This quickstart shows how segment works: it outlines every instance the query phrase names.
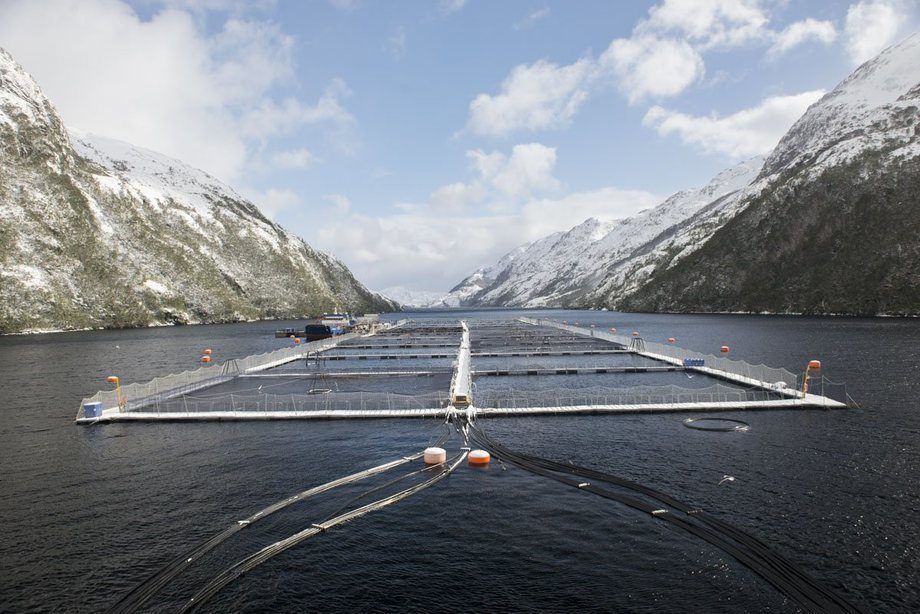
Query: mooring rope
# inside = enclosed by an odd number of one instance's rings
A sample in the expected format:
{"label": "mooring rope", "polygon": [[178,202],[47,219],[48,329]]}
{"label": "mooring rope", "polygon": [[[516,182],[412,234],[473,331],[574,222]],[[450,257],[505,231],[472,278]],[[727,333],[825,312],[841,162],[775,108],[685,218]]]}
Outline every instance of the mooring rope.
{"label": "mooring rope", "polygon": [[[238,532],[267,517],[291,505],[344,485],[359,481],[421,458],[423,453],[419,452],[384,464],[354,473],[308,489],[274,503],[242,520],[236,522],[185,554],[173,560],[145,581],[130,591],[107,611],[113,614],[135,612],[155,595],[173,579],[196,561]],[[447,430],[438,440],[438,445],[446,441],[450,434],[450,427],[445,423]]]}
{"label": "mooring rope", "polygon": [[[701,510],[641,484],[598,471],[515,452],[492,440],[476,425],[472,425],[471,431],[475,441],[493,452],[498,457],[531,472],[623,504],[669,523],[701,538],[732,556],[781,592],[807,610],[818,612],[834,611],[859,612],[857,608],[844,598],[819,583],[786,559],[775,553],[763,542],[739,529]],[[678,514],[653,504],[582,481],[568,478],[559,473],[566,473],[584,478],[610,483],[645,496],[684,513]]]}
{"label": "mooring rope", "polygon": [[433,485],[454,471],[459,464],[465,459],[468,453],[464,451],[448,461],[430,468],[440,467],[442,471],[425,481],[383,498],[311,526],[283,540],[276,542],[241,560],[217,576],[189,600],[179,612],[187,612],[195,610],[216,594],[224,587],[235,579],[275,556],[322,532],[356,518],[389,506]]}

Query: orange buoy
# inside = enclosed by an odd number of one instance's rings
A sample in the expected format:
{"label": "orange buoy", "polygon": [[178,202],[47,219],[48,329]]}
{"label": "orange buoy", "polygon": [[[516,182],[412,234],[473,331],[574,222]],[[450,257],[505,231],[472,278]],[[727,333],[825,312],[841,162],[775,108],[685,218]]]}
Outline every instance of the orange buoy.
{"label": "orange buoy", "polygon": [[667,343],[673,343],[677,340],[675,338],[671,337],[669,337],[667,341],[669,342]]}
{"label": "orange buoy", "polygon": [[301,342],[300,338],[295,338],[294,341],[295,344],[300,344]]}
{"label": "orange buoy", "polygon": [[468,456],[468,461],[470,465],[483,466],[490,464],[490,456],[489,452],[479,449],[471,451]]}
{"label": "orange buoy", "polygon": [[633,331],[632,334],[633,337],[639,337],[639,332],[637,331]]}
{"label": "orange buoy", "polygon": [[721,353],[728,353],[729,351],[729,346],[725,345],[722,345],[720,349]]}
{"label": "orange buoy", "polygon": [[808,364],[808,369],[816,369],[820,370],[821,368],[821,362],[818,360],[810,360]]}
{"label": "orange buoy", "polygon": [[210,363],[211,361],[211,357],[207,355],[205,355],[201,357],[201,362],[204,363]]}
{"label": "orange buoy", "polygon": [[119,381],[119,377],[115,376],[108,376],[106,379],[107,382],[113,384],[118,384],[120,380]]}
{"label": "orange buoy", "polygon": [[439,447],[429,447],[424,450],[423,459],[425,464],[432,465],[440,464],[446,462],[446,450]]}
{"label": "orange buoy", "polygon": [[212,349],[210,348],[208,348],[204,350],[204,354],[209,356],[212,355]]}

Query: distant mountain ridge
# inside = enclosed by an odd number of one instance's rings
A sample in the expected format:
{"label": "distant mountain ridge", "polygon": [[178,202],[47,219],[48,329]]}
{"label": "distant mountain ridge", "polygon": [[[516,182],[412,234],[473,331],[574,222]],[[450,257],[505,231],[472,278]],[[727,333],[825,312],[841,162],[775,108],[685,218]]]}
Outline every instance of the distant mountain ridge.
{"label": "distant mountain ridge", "polygon": [[617,303],[625,309],[664,311],[726,311],[871,315],[880,314],[903,315],[920,314],[920,33],[916,33],[867,62],[815,104],[789,130],[765,162],[758,184],[764,187],[748,197],[741,212],[712,235],[702,247],[672,267],[657,270],[643,287]]}
{"label": "distant mountain ridge", "polygon": [[485,306],[492,305],[534,307],[584,306],[593,302],[598,291],[613,293],[630,291],[648,277],[654,262],[679,258],[731,214],[745,188],[756,178],[763,164],[763,157],[757,157],[743,162],[721,173],[705,186],[676,193],[657,206],[624,219],[605,221],[591,218],[566,232],[558,232],[512,251],[493,266],[480,269],[453,288],[443,301],[468,306]]}
{"label": "distant mountain ridge", "polygon": [[447,294],[459,305],[597,307],[647,311],[721,311],[870,314],[920,314],[920,238],[920,34],[914,34],[863,65],[805,112],[768,156],[752,159],[724,171],[703,188],[679,192],[654,208],[609,225],[604,236],[596,240],[593,234],[603,227],[594,219],[517,249],[492,267],[482,267]]}
{"label": "distant mountain ridge", "polygon": [[0,49],[0,334],[28,330],[112,327],[298,317],[339,307],[356,311],[394,310],[397,304],[366,289],[339,260],[311,247],[264,216],[255,205],[218,180],[173,158],[111,139],[68,130],[37,84],[4,50]]}

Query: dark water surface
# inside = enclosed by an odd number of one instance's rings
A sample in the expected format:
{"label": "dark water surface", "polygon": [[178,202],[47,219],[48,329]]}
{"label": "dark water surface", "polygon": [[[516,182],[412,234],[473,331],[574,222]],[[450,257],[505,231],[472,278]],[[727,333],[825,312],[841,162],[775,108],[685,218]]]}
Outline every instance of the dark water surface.
{"label": "dark water surface", "polygon": [[[171,559],[234,521],[294,492],[423,448],[437,431],[437,421],[359,421],[109,425],[79,428],[72,423],[80,398],[96,391],[112,373],[129,382],[196,367],[203,348],[211,347],[218,361],[280,347],[272,332],[284,322],[87,332],[0,338],[0,611],[99,611]],[[710,433],[683,428],[683,415],[585,416],[496,419],[483,424],[491,435],[511,447],[620,474],[695,504],[749,531],[867,611],[920,611],[920,405],[920,321],[737,316],[679,316],[555,311],[551,316],[641,332],[650,341],[675,336],[681,346],[711,353],[728,343],[733,357],[799,371],[810,358],[822,359],[827,377],[844,381],[864,409],[843,411],[776,411],[726,414],[752,424],[748,433]],[[795,611],[782,596],[731,558],[692,537],[607,501],[495,463],[485,471],[462,466],[450,478],[392,507],[355,520],[284,553],[235,582],[208,604],[208,611],[461,610]],[[268,527],[276,539],[309,525],[312,519],[290,514]],[[448,317],[495,317],[495,312],[456,313]],[[717,485],[726,473],[737,480]]]}

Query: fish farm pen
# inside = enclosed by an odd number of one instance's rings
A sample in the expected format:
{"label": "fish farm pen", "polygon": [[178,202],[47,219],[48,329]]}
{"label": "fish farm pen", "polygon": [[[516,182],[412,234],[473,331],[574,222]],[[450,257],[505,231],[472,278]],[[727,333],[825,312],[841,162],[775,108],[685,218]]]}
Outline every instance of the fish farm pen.
{"label": "fish farm pen", "polygon": [[484,417],[536,414],[714,411],[795,408],[844,408],[846,402],[815,393],[820,363],[812,361],[801,376],[786,370],[686,350],[672,344],[649,343],[635,331],[629,336],[543,319],[520,318],[477,322],[401,321],[366,334],[350,333],[248,357],[156,379],[146,383],[123,385],[113,376],[114,389],[102,391],[82,401],[75,421],[79,424],[119,421],[206,421],[233,420],[446,417],[460,413]]}
{"label": "fish farm pen", "polygon": [[[480,418],[522,415],[842,408],[848,405],[808,390],[824,383],[817,360],[809,363],[801,378],[786,370],[696,353],[667,344],[648,343],[636,332],[628,336],[546,320],[523,318],[491,321],[403,321],[377,327],[369,334],[351,333],[279,350],[211,366],[208,353],[205,368],[123,387],[115,377],[109,379],[116,387],[83,400],[76,421],[84,425],[126,421],[172,421],[397,418],[431,418],[434,429],[427,447],[325,483],[309,486],[224,525],[186,552],[174,552],[172,560],[158,562],[153,573],[118,598],[107,611],[121,613],[150,610],[198,611],[237,579],[284,552],[349,521],[386,508],[428,488],[452,474],[464,461],[474,468],[488,465],[491,459],[621,505],[699,539],[730,556],[805,611],[856,612],[856,607],[750,533],[696,506],[623,477],[510,449],[487,433]],[[684,425],[699,430],[746,432],[747,424],[740,420],[706,416],[686,418]]]}

